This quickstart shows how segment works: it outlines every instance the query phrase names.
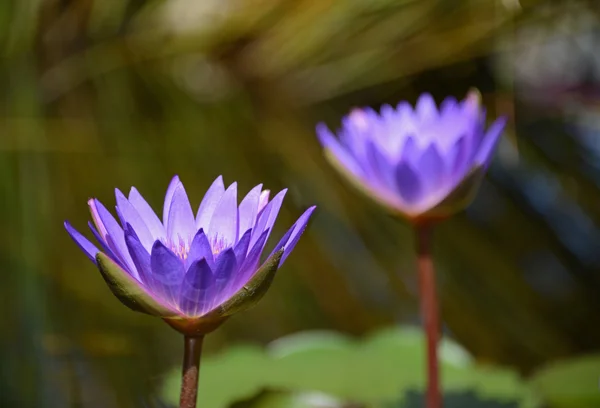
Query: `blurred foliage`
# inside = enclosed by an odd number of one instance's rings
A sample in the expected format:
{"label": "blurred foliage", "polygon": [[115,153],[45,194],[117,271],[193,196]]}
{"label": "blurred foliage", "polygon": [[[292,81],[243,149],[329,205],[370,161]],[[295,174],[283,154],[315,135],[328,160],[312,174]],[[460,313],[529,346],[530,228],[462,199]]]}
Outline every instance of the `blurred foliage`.
{"label": "blurred foliage", "polygon": [[438,100],[447,95],[462,97],[472,85],[481,88],[490,115],[508,114],[513,120],[486,182],[469,210],[437,229],[436,252],[445,330],[480,361],[507,364],[526,374],[551,360],[599,350],[600,327],[594,323],[600,311],[600,148],[598,12],[596,1],[574,0],[203,0],[4,0],[0,5],[0,195],[0,258],[4,279],[0,289],[0,302],[7,312],[0,322],[0,406],[46,408],[143,406],[164,381],[162,373],[179,362],[180,338],[157,320],[125,310],[109,292],[99,274],[71,242],[61,226],[65,218],[83,230],[87,219],[86,200],[92,195],[113,206],[112,189],[135,185],[158,209],[170,177],[178,172],[195,202],[218,174],[239,182],[242,191],[261,182],[273,190],[289,187],[275,235],[280,234],[308,205],[319,204],[314,222],[259,307],[232,319],[206,341],[209,354],[234,339],[264,342],[298,330],[329,328],[356,335],[393,323],[417,321],[417,302],[410,230],[388,217],[342,183],[322,158],[312,129],[318,120],[334,124],[353,106],[414,101],[419,93],[429,90]]}
{"label": "blurred foliage", "polygon": [[549,405],[554,408],[580,408],[600,406],[600,355],[594,354],[556,362],[540,369],[532,378],[531,385],[534,390],[544,396]]}
{"label": "blurred foliage", "polygon": [[[277,407],[296,408],[359,408],[372,406],[355,402],[346,402],[325,394],[317,393],[263,392],[252,399],[235,403],[230,407],[235,408],[255,407],[266,408]],[[485,399],[472,392],[466,391],[464,392],[450,392],[445,395],[444,406],[448,408],[519,408],[519,402],[505,402]],[[400,402],[372,405],[377,407],[390,408],[423,408],[423,393],[415,392],[410,391]]]}
{"label": "blurred foliage", "polygon": [[[250,397],[265,389],[277,389],[315,392],[333,396],[337,399],[367,406],[380,405],[413,390],[425,390],[425,368],[423,362],[425,358],[424,339],[419,331],[411,329],[386,329],[359,341],[333,332],[311,332],[295,334],[276,340],[265,350],[248,346],[238,346],[223,353],[204,358],[199,392],[201,405],[207,407],[225,407],[237,400]],[[474,392],[484,401],[490,399],[504,403],[516,402],[518,407],[533,407],[535,399],[515,373],[509,370],[476,365],[466,350],[445,338],[440,345],[441,372],[444,391],[448,393],[469,391]],[[180,385],[180,371],[175,369],[165,386],[165,399],[173,403],[178,400]],[[267,405],[274,404],[272,396]]]}

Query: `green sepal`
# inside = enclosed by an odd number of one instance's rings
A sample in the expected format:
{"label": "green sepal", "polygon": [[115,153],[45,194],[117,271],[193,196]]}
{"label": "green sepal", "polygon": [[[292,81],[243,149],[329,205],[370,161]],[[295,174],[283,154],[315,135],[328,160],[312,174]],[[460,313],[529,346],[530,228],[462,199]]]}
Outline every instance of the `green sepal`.
{"label": "green sepal", "polygon": [[274,278],[284,251],[284,247],[270,256],[248,282],[228,300],[202,318],[208,319],[216,317],[225,317],[252,307],[262,298],[269,288]]}
{"label": "green sepal", "polygon": [[105,281],[114,295],[126,306],[135,311],[164,318],[175,317],[180,315],[180,313],[157,301],[147,292],[143,286],[107,256],[100,251],[96,256],[96,263]]}

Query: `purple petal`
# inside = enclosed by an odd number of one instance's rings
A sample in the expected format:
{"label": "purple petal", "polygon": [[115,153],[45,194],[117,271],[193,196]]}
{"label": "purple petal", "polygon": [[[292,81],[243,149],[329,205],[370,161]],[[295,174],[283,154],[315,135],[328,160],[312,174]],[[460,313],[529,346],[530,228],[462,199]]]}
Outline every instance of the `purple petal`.
{"label": "purple petal", "polygon": [[507,121],[507,117],[500,117],[492,124],[485,135],[478,152],[476,154],[474,159],[475,163],[482,165],[486,167],[488,166],[491,160],[492,154],[502,132],[503,131]]}
{"label": "purple petal", "polygon": [[236,278],[236,282],[234,286],[239,288],[253,275],[256,270],[265,244],[270,230],[265,230],[258,238],[252,247],[245,260],[240,267],[238,275]]}
{"label": "purple petal", "polygon": [[214,181],[205,194],[197,212],[196,221],[196,225],[197,229],[203,228],[208,231],[208,229],[212,216],[225,191],[223,180],[222,176],[218,176]]}
{"label": "purple petal", "polygon": [[211,246],[207,237],[202,229],[200,229],[192,241],[187,257],[186,261],[186,265],[190,265],[194,262],[199,260],[205,258],[211,268],[214,266],[213,254],[212,251]]}
{"label": "purple petal", "polygon": [[98,230],[104,241],[105,237],[108,233],[100,217],[96,203],[97,200],[92,198],[87,201],[94,224]]}
{"label": "purple petal", "polygon": [[230,247],[237,241],[238,221],[237,196],[237,183],[233,182],[228,188],[223,195],[213,214],[208,231],[208,235],[209,239],[213,245],[219,240],[224,247]]}
{"label": "purple petal", "polygon": [[482,109],[482,112],[477,116],[474,115],[470,122],[472,122],[470,126],[468,136],[469,136],[468,141],[469,147],[468,160],[473,161],[476,155],[479,151],[486,135],[485,131],[486,111]]}
{"label": "purple petal", "polygon": [[283,248],[287,244],[291,237],[293,232],[296,225],[296,222],[282,237],[267,258],[267,259],[274,255],[277,252]]}
{"label": "purple petal", "polygon": [[125,266],[125,270],[135,274],[135,270],[134,265],[127,248],[124,237],[124,231],[115,219],[105,207],[96,198],[89,201],[90,207],[94,221],[98,230],[103,236],[112,252],[121,262]]}
{"label": "purple petal", "polygon": [[[282,204],[284,198],[286,193],[287,193],[287,189],[284,189],[277,194],[269,203],[265,208],[261,214],[255,226],[251,240],[250,245],[252,248],[260,236],[261,233],[266,230],[270,231],[275,222]],[[268,240],[268,234],[267,237]]]}
{"label": "purple petal", "polygon": [[304,212],[294,225],[290,228],[291,234],[287,241],[281,246],[285,248],[278,267],[281,267],[296,245],[305,229],[312,214],[316,208],[316,206],[312,206]]}
{"label": "purple petal", "polygon": [[178,298],[179,287],[185,274],[183,262],[170,250],[160,241],[156,241],[151,252],[151,260],[152,278],[151,287],[152,291],[165,300],[175,305]]}
{"label": "purple petal", "polygon": [[361,168],[352,155],[343,147],[340,144],[326,126],[322,124],[319,124],[316,129],[320,141],[324,148],[330,152],[349,172],[358,177],[363,177],[364,174]]}
{"label": "purple petal", "polygon": [[212,271],[205,259],[201,259],[192,263],[185,275],[182,282],[179,297],[179,307],[187,316],[200,316],[208,311],[213,297],[215,282]]}
{"label": "purple petal", "polygon": [[408,163],[402,162],[396,168],[397,189],[404,202],[408,204],[415,204],[423,197],[423,191],[422,184],[417,174]]}
{"label": "purple petal", "polygon": [[96,229],[91,221],[88,221],[88,226],[95,238],[99,243],[101,247],[103,252],[107,255],[124,270],[128,271],[127,269],[120,260],[113,252],[110,248],[108,244]]}
{"label": "purple petal", "polygon": [[466,96],[460,103],[462,110],[463,114],[476,116],[481,108],[481,93],[477,90],[471,90]]}
{"label": "purple petal", "polygon": [[129,194],[129,201],[135,208],[140,216],[144,221],[154,240],[166,238],[166,232],[164,226],[155,212],[135,187],[132,187]]}
{"label": "purple petal", "polygon": [[239,217],[238,236],[240,236],[250,229],[254,227],[256,220],[262,188],[262,183],[252,189],[243,199],[239,206]]}
{"label": "purple petal", "polygon": [[440,188],[441,185],[444,180],[444,163],[434,143],[431,143],[423,153],[419,160],[416,168],[419,174],[422,185],[425,187],[426,191],[425,193],[435,191]]}
{"label": "purple petal", "polygon": [[369,130],[373,122],[377,121],[378,117],[377,113],[370,108],[354,108],[347,116],[343,122],[344,122],[345,127],[353,131],[362,132]]}
{"label": "purple petal", "polygon": [[217,258],[215,262],[214,276],[215,280],[215,291],[210,308],[213,308],[231,296],[230,289],[232,281],[231,278],[236,270],[237,266],[236,256],[233,249],[230,248],[220,254]]}
{"label": "purple petal", "polygon": [[96,258],[95,260],[96,254],[100,251],[91,242],[80,233],[72,227],[68,221],[64,221],[64,226],[71,237],[75,242],[84,252],[88,257],[91,260],[96,264]]}
{"label": "purple petal", "polygon": [[[120,256],[115,258],[119,261],[117,262],[120,267],[128,273],[139,282],[140,278],[128,252],[126,254],[124,253]],[[107,235],[106,238],[108,245],[112,248],[117,246],[115,242],[110,235]],[[125,256],[129,259],[128,264],[124,263],[123,259]],[[124,243],[125,241],[123,236]]]}
{"label": "purple petal", "polygon": [[420,154],[420,151],[414,138],[410,136],[406,138],[406,140],[402,149],[401,157],[400,161],[408,163],[415,163]]}
{"label": "purple petal", "polygon": [[395,178],[393,166],[385,155],[382,154],[378,148],[372,141],[368,141],[366,145],[367,160],[369,161],[369,165],[373,170],[376,177],[380,184],[392,190],[395,188]]}
{"label": "purple petal", "polygon": [[458,105],[458,103],[457,99],[451,96],[446,98],[442,101],[442,102],[440,106],[440,113],[441,115],[445,115],[455,110]]}
{"label": "purple petal", "polygon": [[469,163],[468,158],[468,136],[462,136],[452,145],[448,153],[447,159],[448,173],[449,174],[448,181],[449,183],[453,183],[464,174],[464,170],[467,168]]}
{"label": "purple petal", "polygon": [[438,114],[437,108],[434,100],[432,96],[428,93],[423,93],[419,98],[417,102],[415,110],[421,122],[429,121],[433,119],[437,118]]}
{"label": "purple petal", "polygon": [[417,129],[419,124],[417,115],[415,111],[411,105],[405,101],[401,101],[396,107],[396,118],[395,122],[402,125],[405,130],[412,132]]}
{"label": "purple petal", "polygon": [[[269,204],[270,204],[271,208],[269,212],[269,216],[266,224],[264,229],[272,230],[272,228],[276,221],[283,202],[285,196],[287,192],[287,189],[284,189],[278,193]],[[268,234],[267,239],[268,241]]]}
{"label": "purple petal", "polygon": [[188,245],[196,232],[196,225],[192,209],[184,187],[182,183],[179,183],[174,189],[168,216],[167,229],[167,234],[170,244],[178,244],[182,240]]}
{"label": "purple petal", "polygon": [[165,229],[167,228],[169,213],[174,192],[177,186],[181,183],[179,178],[176,174],[172,179],[168,187],[165,197],[163,208],[163,224]]}
{"label": "purple petal", "polygon": [[243,235],[235,246],[234,250],[236,257],[237,263],[241,265],[241,263],[245,260],[248,250],[252,233],[252,229],[248,229]]}
{"label": "purple petal", "polygon": [[134,230],[128,228],[125,233],[125,240],[130,254],[139,276],[139,281],[150,288],[153,286],[151,263],[150,262],[150,255],[133,231]]}
{"label": "purple petal", "polygon": [[[363,131],[356,129],[356,126],[353,126],[350,119],[345,119],[343,128],[339,132],[338,136],[339,143],[350,156],[354,158],[354,161],[361,166],[365,156],[365,143],[373,138],[369,137],[377,133],[375,129],[371,130],[371,133],[367,134]],[[377,116],[374,120],[378,120]]]}
{"label": "purple petal", "polygon": [[261,212],[269,202],[270,190],[265,190],[261,192],[259,200],[257,215],[261,213]]}
{"label": "purple petal", "polygon": [[117,203],[117,207],[121,217],[123,226],[127,223],[131,225],[143,246],[148,250],[150,250],[155,240],[152,236],[146,224],[135,208],[127,199],[119,189],[115,189],[115,194]]}

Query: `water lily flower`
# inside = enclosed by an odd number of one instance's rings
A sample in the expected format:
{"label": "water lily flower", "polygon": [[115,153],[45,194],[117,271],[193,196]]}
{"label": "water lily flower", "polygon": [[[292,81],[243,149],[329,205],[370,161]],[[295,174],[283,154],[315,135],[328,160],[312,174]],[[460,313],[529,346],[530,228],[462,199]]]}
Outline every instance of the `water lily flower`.
{"label": "water lily flower", "polygon": [[65,228],[76,243],[97,266],[114,295],[124,304],[133,310],[160,317],[182,333],[202,335],[214,329],[232,314],[252,306],[267,290],[277,269],[285,262],[305,229],[315,207],[307,209],[281,239],[265,261],[261,263],[261,255],[271,232],[287,190],[282,191],[269,201],[269,190],[263,190],[261,185],[254,187],[238,205],[236,182],[225,189],[222,177],[218,177],[207,191],[195,216],[182,183],[176,175],[168,187],[164,203],[162,221],[136,189],[132,188],[127,197],[116,188],[116,211],[118,222],[97,198],[88,201],[93,221],[88,224],[99,245],[100,250],[66,221]]}
{"label": "water lily flower", "polygon": [[402,102],[395,108],[384,104],[379,114],[371,109],[356,109],[344,118],[337,139],[324,124],[317,125],[317,133],[328,160],[359,189],[392,211],[414,222],[445,218],[466,207],[472,199],[493,156],[494,149],[506,124],[506,118],[500,117],[485,130],[485,112],[480,105],[480,95],[472,91],[462,102],[450,97],[444,100],[438,109],[431,95],[421,94],[414,109],[406,102]]}

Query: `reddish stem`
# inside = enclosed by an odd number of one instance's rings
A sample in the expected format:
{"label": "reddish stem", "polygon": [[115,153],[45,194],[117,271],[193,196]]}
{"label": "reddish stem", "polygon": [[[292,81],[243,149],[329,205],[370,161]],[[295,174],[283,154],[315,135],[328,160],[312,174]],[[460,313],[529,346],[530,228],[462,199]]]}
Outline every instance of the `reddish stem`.
{"label": "reddish stem", "polygon": [[439,321],[435,277],[435,272],[432,259],[431,248],[432,226],[425,224],[415,226],[416,240],[416,247],[418,267],[420,292],[421,312],[426,334],[427,360],[427,379],[426,408],[442,408],[442,396],[440,391],[439,370],[439,364],[437,352],[439,337]]}
{"label": "reddish stem", "polygon": [[199,377],[200,360],[204,336],[184,336],[184,352],[181,389],[180,398],[180,408],[196,408]]}

